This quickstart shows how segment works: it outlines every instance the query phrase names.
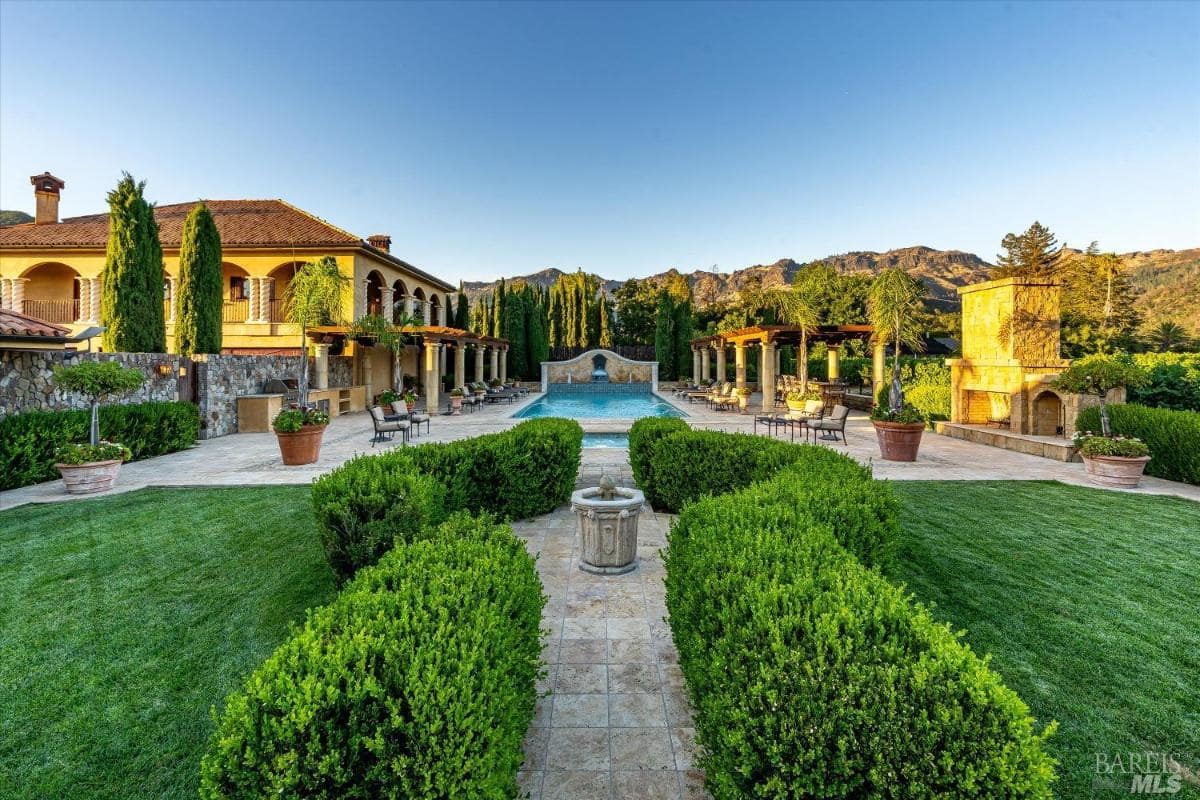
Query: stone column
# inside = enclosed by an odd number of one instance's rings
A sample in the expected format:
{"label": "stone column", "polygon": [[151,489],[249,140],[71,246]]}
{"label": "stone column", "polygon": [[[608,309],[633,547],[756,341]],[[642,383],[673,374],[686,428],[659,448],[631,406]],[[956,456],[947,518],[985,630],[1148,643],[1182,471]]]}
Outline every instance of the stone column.
{"label": "stone column", "polygon": [[692,376],[693,382],[697,381],[701,373],[701,359],[700,350],[693,348],[693,363]]}
{"label": "stone column", "polygon": [[775,348],[775,373],[777,377],[782,373],[782,348],[777,346]]}
{"label": "stone column", "polygon": [[356,346],[356,351],[359,355],[359,361],[361,368],[362,383],[365,387],[366,401],[369,405],[374,402],[374,389],[372,360],[370,356],[370,349],[365,347]]}
{"label": "stone column", "polygon": [[507,362],[508,348],[505,348],[501,351],[499,360],[500,372],[499,376],[502,383],[507,383]]}
{"label": "stone column", "polygon": [[393,289],[386,286],[381,288],[381,315],[390,325],[393,320]]}
{"label": "stone column", "polygon": [[[80,277],[76,281],[79,291],[78,308],[76,314],[76,323],[82,323],[87,321],[90,313],[90,298],[91,284],[89,279]],[[176,288],[175,279],[171,278],[170,301],[168,311],[167,322],[174,322],[175,312],[175,296]]]}
{"label": "stone column", "polygon": [[872,372],[872,399],[876,398],[882,386],[886,385],[885,370],[885,345],[881,342],[876,342],[873,349]]}
{"label": "stone column", "polygon": [[21,278],[15,278],[11,280],[10,297],[11,308],[18,313],[24,313],[24,286],[27,279]]}
{"label": "stone column", "polygon": [[314,346],[315,355],[313,389],[329,389],[329,355],[330,345],[319,343]]}
{"label": "stone column", "polygon": [[454,388],[461,388],[465,386],[466,378],[466,343],[459,341],[455,343],[455,357]]}
{"label": "stone column", "polygon": [[827,380],[831,382],[839,381],[840,376],[839,346],[834,345],[829,345],[827,353]]}
{"label": "stone column", "polygon": [[711,380],[710,357],[711,354],[709,345],[705,345],[701,351],[701,375],[702,381],[706,383]]}
{"label": "stone column", "polygon": [[431,324],[431,307],[429,301],[422,301],[421,317],[423,321],[423,325],[427,326]]}
{"label": "stone column", "polygon": [[[166,322],[173,323],[176,321],[177,298],[179,283],[179,279],[175,277],[167,277],[169,287],[167,300],[168,304]],[[85,315],[84,284],[86,279],[79,279],[80,284],[80,315],[81,321]]]}
{"label": "stone column", "polygon": [[746,386],[746,345],[742,342],[736,342],[734,346],[735,348],[735,375],[736,387],[740,389]]}
{"label": "stone column", "polygon": [[270,322],[272,317],[271,310],[271,301],[274,278],[268,277],[258,279],[260,282],[260,305],[259,318],[261,322]]}
{"label": "stone column", "polygon": [[762,391],[762,407],[764,411],[772,411],[775,407],[775,397],[778,349],[774,342],[764,342],[760,350],[760,380]]}
{"label": "stone column", "polygon": [[424,344],[424,367],[426,402],[426,413],[433,415],[438,413],[440,408],[439,389],[440,376],[437,372],[439,361],[439,352],[440,346],[439,342],[426,340]]}
{"label": "stone column", "polygon": [[11,291],[12,280],[4,278],[0,280],[0,309],[11,309]]}
{"label": "stone column", "polygon": [[404,311],[407,316],[412,316],[414,313],[413,299],[411,295],[406,294],[403,299],[403,305]]}
{"label": "stone column", "polygon": [[89,296],[89,306],[84,321],[92,323],[98,323],[100,319],[101,293],[102,279],[98,277],[88,279],[89,287],[88,298]]}
{"label": "stone column", "polygon": [[493,346],[490,351],[490,371],[489,380],[494,379],[499,377],[499,350],[497,347]]}
{"label": "stone column", "polygon": [[368,281],[365,279],[356,283],[354,287],[354,301],[351,316],[351,320],[356,319],[367,312]]}
{"label": "stone column", "polygon": [[718,383],[725,383],[727,372],[726,365],[726,350],[723,342],[716,347],[716,376]]}
{"label": "stone column", "polygon": [[439,381],[442,376],[447,374],[447,356],[448,358],[447,347],[445,344],[440,344],[439,349],[439,361],[438,365],[439,369]]}
{"label": "stone column", "polygon": [[484,367],[485,357],[487,346],[482,344],[477,344],[475,356],[475,382],[480,383],[484,381]]}

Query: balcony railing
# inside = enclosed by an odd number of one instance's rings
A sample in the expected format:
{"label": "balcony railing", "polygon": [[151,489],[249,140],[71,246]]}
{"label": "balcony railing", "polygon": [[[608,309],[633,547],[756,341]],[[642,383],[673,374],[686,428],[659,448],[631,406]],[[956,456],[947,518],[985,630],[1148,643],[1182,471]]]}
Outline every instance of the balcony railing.
{"label": "balcony railing", "polygon": [[249,314],[249,300],[233,300],[223,302],[222,315],[222,323],[242,323],[247,321]]}
{"label": "balcony railing", "polygon": [[27,300],[22,301],[22,313],[26,315],[46,322],[62,324],[75,322],[79,317],[79,301],[74,299],[60,300]]}
{"label": "balcony railing", "polygon": [[268,312],[268,320],[273,323],[282,323],[287,322],[286,315],[286,305],[284,299],[273,299],[269,301]]}

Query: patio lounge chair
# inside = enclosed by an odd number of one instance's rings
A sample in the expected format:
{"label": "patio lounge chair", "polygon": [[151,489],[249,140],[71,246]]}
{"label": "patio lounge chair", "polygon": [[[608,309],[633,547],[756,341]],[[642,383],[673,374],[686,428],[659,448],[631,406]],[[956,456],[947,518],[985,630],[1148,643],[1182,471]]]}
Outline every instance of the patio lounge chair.
{"label": "patio lounge chair", "polygon": [[842,442],[845,443],[845,425],[849,412],[849,408],[840,404],[834,406],[831,415],[827,418],[817,419],[807,423],[809,430],[822,432],[821,439],[838,441],[838,433],[842,434]]}
{"label": "patio lounge chair", "polygon": [[372,440],[372,448],[377,443],[394,438],[394,433],[398,431],[402,433],[402,443],[407,443],[410,426],[410,421],[398,419],[387,419],[382,407],[375,405],[370,408],[370,413],[372,420],[375,434]]}

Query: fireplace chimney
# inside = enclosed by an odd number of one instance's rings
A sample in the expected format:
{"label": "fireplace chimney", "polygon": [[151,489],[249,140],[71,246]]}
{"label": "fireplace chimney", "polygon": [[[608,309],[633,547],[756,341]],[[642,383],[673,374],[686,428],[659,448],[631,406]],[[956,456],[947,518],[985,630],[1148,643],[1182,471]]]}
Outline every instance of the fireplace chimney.
{"label": "fireplace chimney", "polygon": [[59,208],[60,192],[65,186],[65,182],[47,172],[30,177],[30,181],[35,188],[36,209],[35,224],[56,224],[59,220]]}
{"label": "fireplace chimney", "polygon": [[375,234],[368,237],[367,241],[371,246],[384,252],[390,252],[391,236],[384,234]]}

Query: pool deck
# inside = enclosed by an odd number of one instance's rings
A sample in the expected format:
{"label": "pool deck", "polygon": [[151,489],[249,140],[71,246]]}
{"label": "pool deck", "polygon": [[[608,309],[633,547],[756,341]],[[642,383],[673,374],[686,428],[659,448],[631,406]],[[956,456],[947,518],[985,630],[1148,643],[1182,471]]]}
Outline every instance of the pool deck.
{"label": "pool deck", "polygon": [[[109,493],[115,494],[150,486],[238,486],[306,484],[354,456],[382,452],[401,445],[399,439],[372,446],[372,425],[366,412],[335,417],[326,431],[318,463],[290,468],[282,465],[273,433],[238,434],[200,442],[194,447],[181,452],[124,465],[116,486]],[[1089,487],[1082,464],[1061,462],[930,433],[925,434],[916,463],[887,462],[879,459],[875,433],[865,413],[855,411],[847,421],[847,442],[818,442],[872,466],[877,478],[901,480],[1055,480]],[[413,444],[451,441],[508,429],[521,422],[512,415],[542,395],[535,393],[520,402],[486,405],[471,414],[433,417],[431,433],[413,439]],[[702,403],[672,397],[661,391],[659,397],[689,415],[683,419],[694,428],[750,433],[754,430],[754,414],[711,410]],[[0,510],[31,502],[55,502],[81,498],[65,494],[59,480],[0,493]],[[1148,477],[1132,493],[1173,495],[1200,502],[1200,487]],[[579,421],[585,432],[608,433],[627,432],[635,419],[595,419]],[[624,450],[601,448],[584,450],[584,466],[598,462]],[[752,395],[749,408],[761,408],[761,398]]]}

